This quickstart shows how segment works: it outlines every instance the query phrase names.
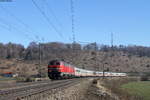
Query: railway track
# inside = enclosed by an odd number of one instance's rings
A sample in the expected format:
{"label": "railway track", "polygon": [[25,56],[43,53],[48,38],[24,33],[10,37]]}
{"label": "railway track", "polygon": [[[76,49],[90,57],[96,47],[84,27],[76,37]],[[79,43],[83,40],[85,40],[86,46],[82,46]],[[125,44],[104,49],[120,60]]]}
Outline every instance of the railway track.
{"label": "railway track", "polygon": [[43,93],[47,91],[51,91],[50,90],[59,88],[64,89],[67,87],[72,86],[74,84],[75,84],[81,80],[82,79],[67,79],[69,80],[65,80],[51,81],[39,82],[39,84],[35,83],[37,84],[34,84],[26,86],[22,86],[15,88],[8,89],[4,90],[0,90],[0,100],[19,100],[24,98],[25,97],[31,96],[34,95],[41,93]]}
{"label": "railway track", "polygon": [[33,85],[38,84],[49,82],[49,80],[46,80],[44,81],[30,82],[26,82],[12,83],[13,84],[6,83],[0,84],[0,91],[5,90],[6,91],[7,90],[19,88],[25,86],[23,87],[28,86],[35,84]]}

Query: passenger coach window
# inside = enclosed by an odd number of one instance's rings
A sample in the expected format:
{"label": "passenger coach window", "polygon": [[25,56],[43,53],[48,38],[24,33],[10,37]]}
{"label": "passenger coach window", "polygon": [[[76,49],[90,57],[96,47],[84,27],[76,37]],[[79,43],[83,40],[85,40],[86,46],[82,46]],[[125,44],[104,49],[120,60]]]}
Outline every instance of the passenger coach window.
{"label": "passenger coach window", "polygon": [[80,70],[75,70],[78,72],[80,72]]}

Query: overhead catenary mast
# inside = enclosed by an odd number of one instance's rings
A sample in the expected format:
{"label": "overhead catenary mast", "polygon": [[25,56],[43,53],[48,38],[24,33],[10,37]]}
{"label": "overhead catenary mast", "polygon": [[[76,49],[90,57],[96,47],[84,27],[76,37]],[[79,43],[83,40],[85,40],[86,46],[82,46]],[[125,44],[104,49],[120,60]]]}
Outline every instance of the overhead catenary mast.
{"label": "overhead catenary mast", "polygon": [[74,12],[75,14],[74,5],[74,0],[69,1],[71,2],[71,15],[72,27],[72,34],[73,40],[72,38],[74,44],[75,42],[75,16]]}
{"label": "overhead catenary mast", "polygon": [[114,43],[113,37],[113,33],[111,33],[111,47],[113,50],[113,41]]}
{"label": "overhead catenary mast", "polygon": [[75,33],[75,15],[74,4],[74,0],[70,0],[70,4],[71,8],[70,6],[71,12],[71,24],[72,38],[72,48],[73,52],[72,50],[73,53],[72,58],[72,62],[75,63],[74,61],[77,61],[73,58],[76,58],[73,56],[77,56],[76,48],[76,44]]}

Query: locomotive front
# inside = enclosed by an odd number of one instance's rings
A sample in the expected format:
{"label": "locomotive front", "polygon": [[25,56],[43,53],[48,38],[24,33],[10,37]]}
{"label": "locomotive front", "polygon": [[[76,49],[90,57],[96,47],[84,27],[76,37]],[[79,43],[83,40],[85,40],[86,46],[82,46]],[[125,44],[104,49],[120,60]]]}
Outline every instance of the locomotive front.
{"label": "locomotive front", "polygon": [[48,77],[51,79],[59,79],[61,76],[61,72],[60,68],[61,62],[57,60],[53,60],[49,62],[48,67]]}

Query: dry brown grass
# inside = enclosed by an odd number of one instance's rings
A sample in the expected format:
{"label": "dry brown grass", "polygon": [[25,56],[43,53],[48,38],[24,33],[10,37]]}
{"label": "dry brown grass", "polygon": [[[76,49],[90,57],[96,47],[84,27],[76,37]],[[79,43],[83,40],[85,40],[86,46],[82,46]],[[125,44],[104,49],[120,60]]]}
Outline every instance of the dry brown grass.
{"label": "dry brown grass", "polygon": [[[20,75],[28,75],[26,76],[31,75],[37,74],[37,70],[33,70],[31,69],[36,69],[36,66],[33,62],[32,64],[24,62],[25,61],[18,61],[15,59],[10,59],[8,60],[4,59],[0,59],[0,63],[1,61],[0,66],[0,73],[8,72],[17,73]],[[2,68],[4,69],[1,69]]]}

